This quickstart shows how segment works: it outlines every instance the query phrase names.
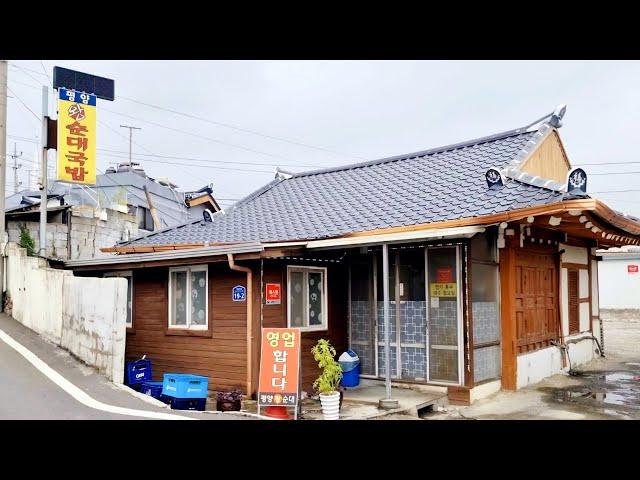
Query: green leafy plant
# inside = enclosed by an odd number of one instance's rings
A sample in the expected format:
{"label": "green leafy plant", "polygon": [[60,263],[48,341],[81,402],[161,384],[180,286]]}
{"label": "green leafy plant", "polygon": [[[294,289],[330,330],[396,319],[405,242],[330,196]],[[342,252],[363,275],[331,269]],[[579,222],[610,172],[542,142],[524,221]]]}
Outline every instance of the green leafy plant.
{"label": "green leafy plant", "polygon": [[25,224],[22,224],[19,226],[20,230],[20,240],[19,245],[27,250],[27,255],[32,257],[35,253],[35,242]]}
{"label": "green leafy plant", "polygon": [[315,360],[322,371],[320,375],[313,383],[313,388],[320,393],[328,394],[338,391],[339,386],[342,379],[342,370],[339,363],[335,359],[336,351],[329,341],[324,339],[319,339],[317,343],[311,350]]}

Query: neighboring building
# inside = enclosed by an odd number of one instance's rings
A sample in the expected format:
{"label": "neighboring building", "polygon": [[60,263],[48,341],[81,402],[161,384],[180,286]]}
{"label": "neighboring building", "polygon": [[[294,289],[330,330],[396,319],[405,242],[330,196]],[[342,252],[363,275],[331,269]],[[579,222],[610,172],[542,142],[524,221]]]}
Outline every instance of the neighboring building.
{"label": "neighboring building", "polygon": [[600,304],[602,309],[625,309],[634,310],[640,318],[640,247],[624,247],[598,251],[597,255],[603,258],[598,265],[598,272],[600,280]]}
{"label": "neighboring building", "polygon": [[[318,338],[328,338],[340,353],[350,347],[361,357],[363,376],[385,382],[423,384],[448,392],[450,400],[467,403],[497,390],[521,388],[568,367],[567,351],[572,367],[593,359],[600,330],[595,249],[640,243],[640,220],[619,214],[586,193],[586,175],[580,168],[572,171],[557,130],[564,112],[564,107],[529,126],[445,147],[368,162],[293,175],[279,171],[274,180],[224,212],[117,245],[109,250],[121,255],[66,263],[78,275],[122,274],[132,279],[133,299],[126,349],[127,360],[146,355],[153,360],[155,378],[170,370],[208,375],[212,390],[241,386],[246,394],[256,394],[259,364],[261,326],[302,328],[302,386],[308,392],[318,370],[309,351]],[[232,289],[239,284],[247,287],[247,301],[233,301]],[[282,297],[266,299],[267,284],[279,285]],[[383,307],[389,301],[390,337],[385,337]],[[385,348],[390,347],[389,377],[385,371]],[[389,287],[389,298],[384,299],[385,281]]]}
{"label": "neighboring building", "polygon": [[[100,249],[162,229],[180,224],[195,218],[202,218],[202,212],[207,208],[213,213],[221,210],[212,195],[211,186],[205,187],[196,192],[178,192],[174,184],[166,180],[149,178],[139,164],[129,165],[127,161],[116,168],[110,167],[105,174],[97,176],[96,185],[90,187],[82,185],[53,182],[48,193],[46,254],[49,258],[72,259],[92,258],[105,255]],[[6,227],[9,241],[19,242],[21,226],[27,227],[39,250],[40,190],[24,190],[5,199]],[[147,188],[160,225],[154,225],[152,210],[147,200],[145,188]]]}

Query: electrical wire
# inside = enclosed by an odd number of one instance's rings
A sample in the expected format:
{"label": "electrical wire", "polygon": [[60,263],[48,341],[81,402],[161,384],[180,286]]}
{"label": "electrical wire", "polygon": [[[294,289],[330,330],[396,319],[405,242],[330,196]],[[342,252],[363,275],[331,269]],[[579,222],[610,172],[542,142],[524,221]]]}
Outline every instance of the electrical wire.
{"label": "electrical wire", "polygon": [[[323,147],[303,142],[261,132],[236,125],[211,119],[180,111],[174,109],[153,104],[122,95],[118,95],[116,98],[125,100],[152,108],[211,124],[253,135],[294,145],[308,148],[339,156],[362,160],[367,158],[356,155],[346,153]],[[11,65],[22,70],[27,74],[26,70],[41,75],[44,73],[12,63]],[[45,69],[43,61],[41,61],[45,76],[50,80],[52,80]],[[32,78],[37,81],[35,78],[29,75]]]}

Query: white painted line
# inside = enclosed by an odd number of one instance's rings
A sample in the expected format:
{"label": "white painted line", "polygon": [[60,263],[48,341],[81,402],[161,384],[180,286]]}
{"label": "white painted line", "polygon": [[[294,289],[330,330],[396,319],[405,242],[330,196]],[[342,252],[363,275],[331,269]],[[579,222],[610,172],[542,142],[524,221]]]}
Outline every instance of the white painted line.
{"label": "white painted line", "polygon": [[81,390],[53,369],[28,349],[8,335],[7,333],[0,329],[0,339],[20,354],[36,368],[76,400],[81,403],[90,408],[116,414],[157,419],[174,420],[196,420],[193,418],[166,413],[146,411],[114,406],[96,400]]}
{"label": "white painted line", "polygon": [[134,390],[128,386],[120,383],[112,382],[115,386],[121,389],[129,394],[146,402],[157,407],[166,409],[170,408],[168,405],[161,401],[150,396]]}

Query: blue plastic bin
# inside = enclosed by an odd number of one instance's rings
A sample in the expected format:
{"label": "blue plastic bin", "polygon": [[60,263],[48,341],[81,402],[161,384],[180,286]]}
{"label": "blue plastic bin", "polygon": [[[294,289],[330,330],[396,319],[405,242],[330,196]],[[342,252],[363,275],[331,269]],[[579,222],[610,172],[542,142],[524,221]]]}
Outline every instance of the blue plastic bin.
{"label": "blue plastic bin", "polygon": [[152,381],[150,382],[144,382],[141,387],[140,392],[150,396],[159,400],[162,393],[163,382],[157,381]]}
{"label": "blue plastic bin", "polygon": [[172,409],[177,410],[193,410],[204,411],[206,407],[206,398],[177,398],[169,396],[163,394],[160,396],[160,400],[169,405]]}
{"label": "blue plastic bin", "polygon": [[134,387],[140,387],[142,383],[152,380],[152,365],[150,360],[146,359],[141,359],[134,361],[126,362],[125,379],[125,384]]}
{"label": "blue plastic bin", "polygon": [[359,385],[360,375],[360,364],[358,363],[355,367],[349,371],[343,373],[342,382],[341,380],[341,385],[345,387],[355,387]]}
{"label": "blue plastic bin", "polygon": [[360,360],[357,354],[351,350],[346,351],[339,358],[339,363],[343,373],[341,384],[344,387],[354,387],[359,384],[360,376]]}
{"label": "blue plastic bin", "polygon": [[166,373],[164,376],[162,394],[179,399],[195,399],[206,398],[208,394],[208,377],[188,374]]}

